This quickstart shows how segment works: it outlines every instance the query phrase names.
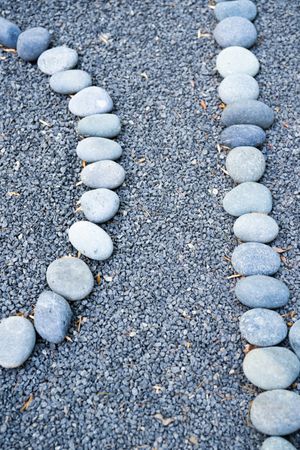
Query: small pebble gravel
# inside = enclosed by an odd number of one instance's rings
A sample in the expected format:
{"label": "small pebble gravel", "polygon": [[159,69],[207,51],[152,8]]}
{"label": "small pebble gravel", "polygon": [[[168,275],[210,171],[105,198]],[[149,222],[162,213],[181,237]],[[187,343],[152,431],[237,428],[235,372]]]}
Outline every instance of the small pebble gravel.
{"label": "small pebble gravel", "polygon": [[240,330],[242,337],[246,339],[250,344],[261,347],[267,347],[276,345],[285,339],[287,335],[287,326],[283,318],[276,312],[268,309],[260,308],[255,308],[248,311],[243,314],[240,319]]}
{"label": "small pebble gravel", "polygon": [[20,28],[15,24],[8,20],[2,17],[0,17],[0,44],[4,46],[4,47],[11,48],[15,49],[17,44],[17,40],[21,32]]}
{"label": "small pebble gravel", "polygon": [[84,184],[89,187],[94,188],[100,188],[115,189],[121,185],[124,181],[125,177],[125,171],[122,166],[117,163],[113,161],[107,160],[103,160],[88,165],[82,170],[81,175],[81,179]]}
{"label": "small pebble gravel", "polygon": [[78,131],[80,135],[87,136],[92,136],[108,138],[114,138],[120,133],[121,129],[120,119],[116,115],[112,114],[96,114],[94,115],[88,116],[80,120],[78,124]]}
{"label": "small pebble gravel", "polygon": [[300,320],[299,320],[294,323],[289,332],[289,342],[292,348],[299,358],[300,358]]}
{"label": "small pebble gravel", "polygon": [[86,192],[81,196],[80,200],[81,208],[87,220],[97,223],[103,223],[112,219],[117,212],[119,208],[120,204],[120,199],[116,193],[108,189],[101,188],[99,189],[91,190]]}
{"label": "small pebble gravel", "polygon": [[0,321],[0,365],[5,368],[15,368],[21,366],[28,358],[32,352],[36,341],[36,336],[34,328],[31,322],[26,318],[18,316],[11,316]]}
{"label": "small pebble gravel", "polygon": [[89,258],[94,260],[101,261],[108,259],[111,255],[113,251],[113,245],[112,241],[110,237],[103,229],[96,225],[87,221],[78,221],[71,226],[68,233],[71,244],[75,247],[75,249],[85,256]]}
{"label": "small pebble gravel", "polygon": [[256,100],[259,95],[259,86],[257,82],[254,78],[247,74],[241,73],[233,74],[225,77],[219,86],[218,91],[219,96],[224,103],[228,104],[243,100],[252,99]]}
{"label": "small pebble gravel", "polygon": [[111,111],[113,107],[113,103],[111,98],[106,90],[100,87],[95,86],[91,86],[82,90],[72,97],[69,102],[69,108],[70,112],[77,116],[82,117],[98,114],[107,113]]}
{"label": "small pebble gravel", "polygon": [[257,39],[257,32],[255,27],[251,21],[242,17],[234,16],[226,18],[220,22],[219,22],[214,31],[214,37],[216,41],[221,47],[225,48],[235,46],[243,47],[248,49],[254,45]]}
{"label": "small pebble gravel", "polygon": [[240,124],[249,124],[256,125],[264,129],[269,128],[272,124],[274,120],[274,114],[271,108],[264,103],[260,101],[256,100],[242,100],[244,101],[236,102],[231,104],[226,107],[222,114],[221,120],[224,125],[228,126]]}
{"label": "small pebble gravel", "polygon": [[277,252],[276,252],[269,246],[264,244],[252,242],[248,242],[239,245],[234,249],[231,260],[234,268],[236,272],[244,276],[259,275],[273,275],[279,270],[280,264],[280,258]]}
{"label": "small pebble gravel", "polygon": [[262,444],[261,450],[296,450],[296,446],[295,448],[290,442],[283,438],[278,436],[268,437]]}
{"label": "small pebble gravel", "polygon": [[242,47],[238,46],[232,46],[222,50],[217,56],[216,65],[218,71],[222,77],[226,77],[232,74],[245,73],[253,77],[258,73],[260,66],[259,62],[255,55],[250,51]]}
{"label": "small pebble gravel", "polygon": [[78,143],[76,150],[78,157],[83,160],[89,163],[104,160],[115,160],[119,158],[122,154],[122,149],[120,145],[116,142],[112,140],[104,138],[96,137],[90,137],[84,139]]}
{"label": "small pebble gravel", "polygon": [[54,73],[51,77],[49,82],[52,90],[57,93],[67,95],[76,93],[89,86],[92,84],[92,79],[90,75],[86,71],[73,69],[75,70],[67,70],[59,72]]}
{"label": "small pebble gravel", "polygon": [[226,161],[226,169],[228,173],[235,182],[238,183],[257,181],[261,178],[265,170],[265,158],[261,151],[254,147],[246,146],[238,147],[231,150],[228,154]]}
{"label": "small pebble gravel", "polygon": [[42,27],[34,27],[26,30],[19,35],[17,42],[17,52],[19,57],[26,61],[32,62],[37,60],[42,53],[47,49],[50,43],[51,37],[49,31]]}
{"label": "small pebble gravel", "polygon": [[78,55],[75,50],[65,46],[58,46],[43,52],[38,59],[37,63],[40,70],[44,73],[48,75],[52,75],[58,72],[74,68],[77,64],[78,60]]}
{"label": "small pebble gravel", "polygon": [[238,217],[244,214],[254,212],[266,213],[267,214],[271,211],[272,207],[272,196],[270,190],[265,186],[261,184],[254,182],[246,182],[240,184],[234,188],[226,194],[223,200],[223,206],[226,212],[231,215]]}
{"label": "small pebble gravel", "polygon": [[276,221],[268,215],[259,213],[250,213],[241,216],[235,221],[233,229],[235,236],[239,239],[244,242],[253,242],[268,243],[272,241],[278,236],[279,228]]}
{"label": "small pebble gravel", "polygon": [[242,146],[250,146],[257,147],[262,145],[266,139],[266,135],[265,131],[261,128],[255,125],[243,124],[233,125],[223,130],[220,136],[220,143],[231,148]]}
{"label": "small pebble gravel", "polygon": [[257,12],[256,5],[252,1],[248,0],[232,0],[234,1],[224,2],[217,4],[214,10],[215,15],[217,20],[220,21],[228,17],[237,16],[242,17],[251,21],[255,19]]}

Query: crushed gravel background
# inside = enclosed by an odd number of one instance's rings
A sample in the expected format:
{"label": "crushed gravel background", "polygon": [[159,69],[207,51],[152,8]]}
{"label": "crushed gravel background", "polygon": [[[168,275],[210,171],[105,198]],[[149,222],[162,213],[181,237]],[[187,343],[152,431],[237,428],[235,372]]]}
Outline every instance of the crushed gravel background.
{"label": "crushed gravel background", "polygon": [[[221,110],[216,88],[221,78],[215,73],[215,58],[219,50],[211,36],[198,38],[197,31],[211,34],[217,24],[206,0],[126,1],[80,1],[52,0],[40,2],[1,0],[1,14],[22,27],[45,26],[53,33],[52,45],[66,44],[79,51],[80,67],[92,73],[94,83],[108,89],[115,102],[115,109],[124,123],[120,138],[124,151],[121,163],[127,171],[126,183],[118,190],[122,204],[119,214],[104,227],[113,238],[115,249],[113,257],[105,263],[88,263],[94,274],[101,273],[102,280],[88,299],[72,304],[74,318],[69,340],[58,346],[48,344],[39,339],[32,357],[18,370],[0,370],[0,445],[3,450],[34,449],[132,449],[158,450],[176,449],[257,450],[264,437],[248,426],[248,405],[258,391],[248,383],[242,373],[243,346],[238,329],[238,318],[246,309],[233,296],[234,281],[224,279],[233,272],[224,255],[230,256],[236,242],[232,232],[233,219],[222,210],[221,199],[234,184],[222,171],[226,152],[218,153],[216,146],[221,129],[219,122]],[[50,91],[47,78],[36,66],[22,61],[15,54],[0,52],[6,58],[0,61],[0,154],[1,318],[21,311],[29,315],[38,295],[45,287],[45,269],[54,258],[76,253],[67,242],[66,230],[80,215],[74,213],[76,202],[85,188],[76,186],[81,168],[75,153],[77,138],[74,117],[67,111],[67,99]],[[299,287],[299,253],[296,248],[299,229],[299,97],[299,2],[284,0],[259,0],[256,24],[259,35],[258,45],[253,49],[263,66],[258,79],[262,99],[276,110],[276,121],[262,150],[267,157],[267,169],[262,181],[271,189],[274,199],[273,217],[279,221],[281,232],[274,244],[278,247],[292,246],[278,276],[287,282],[292,292],[291,302],[283,312],[295,311],[300,315],[296,294]],[[27,411],[20,412],[21,407],[32,393],[33,399]],[[85,319],[79,333],[75,323],[80,315]],[[290,438],[300,449],[300,433]],[[205,100],[208,109],[201,108],[200,100]],[[108,44],[99,37],[108,35]],[[171,419],[162,425],[161,417]],[[300,393],[300,383],[293,388]]]}

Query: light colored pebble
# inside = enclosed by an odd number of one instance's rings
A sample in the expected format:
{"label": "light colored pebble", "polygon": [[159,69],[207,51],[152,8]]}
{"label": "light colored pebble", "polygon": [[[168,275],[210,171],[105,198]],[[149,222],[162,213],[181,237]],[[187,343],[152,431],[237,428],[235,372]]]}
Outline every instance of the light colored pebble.
{"label": "light colored pebble", "polygon": [[278,236],[279,228],[275,220],[269,216],[265,214],[257,213],[249,213],[241,216],[235,221],[233,229],[235,236],[239,239],[244,242],[253,242],[268,243],[272,241]]}
{"label": "light colored pebble", "polygon": [[91,190],[86,192],[81,196],[80,200],[81,208],[87,220],[97,223],[103,223],[112,219],[117,212],[120,205],[120,201],[118,195],[114,192],[108,189],[101,188],[99,189]]}
{"label": "light colored pebble", "polygon": [[242,47],[236,46],[232,46],[222,50],[217,57],[216,65],[218,71],[222,77],[226,77],[232,74],[241,73],[245,73],[253,77],[258,73],[260,67],[259,62],[255,55],[250,51]]}
{"label": "light colored pebble", "polygon": [[226,161],[226,169],[229,174],[233,180],[237,183],[249,182],[254,181],[258,181],[262,176],[265,170],[265,158],[261,151],[254,147],[245,146],[243,147],[237,147],[231,150],[228,154]]}
{"label": "light colored pebble", "polygon": [[116,142],[112,140],[104,138],[98,137],[89,137],[80,141],[77,146],[76,151],[79,158],[89,163],[95,162],[103,160],[115,160],[119,158],[122,154],[122,149],[120,145]]}
{"label": "light colored pebble", "polygon": [[124,181],[125,177],[125,171],[122,166],[117,163],[113,161],[107,160],[103,160],[88,165],[82,170],[81,175],[81,179],[84,184],[89,187],[94,188],[100,188],[115,189],[121,185]]}
{"label": "light colored pebble", "polygon": [[108,259],[111,255],[113,251],[113,244],[111,239],[109,235],[101,228],[97,225],[93,223],[86,221],[78,221],[71,226],[69,230],[69,239],[71,243],[75,248],[78,251],[85,256],[91,259],[101,261]]}

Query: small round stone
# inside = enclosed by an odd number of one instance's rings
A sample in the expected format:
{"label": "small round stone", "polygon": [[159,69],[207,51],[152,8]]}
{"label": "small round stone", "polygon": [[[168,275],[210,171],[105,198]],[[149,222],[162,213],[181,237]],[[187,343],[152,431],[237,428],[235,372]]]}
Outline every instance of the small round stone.
{"label": "small round stone", "polygon": [[48,47],[50,43],[51,37],[49,32],[45,28],[39,27],[34,27],[36,28],[31,28],[21,33],[18,38],[17,43],[17,52],[19,57],[26,61],[36,61],[39,57]]}
{"label": "small round stone", "polygon": [[253,275],[239,280],[236,285],[235,289],[235,293],[240,302],[251,308],[277,308],[287,305],[289,298],[289,289],[282,281],[269,276],[259,275]]}
{"label": "small round stone", "polygon": [[265,158],[260,150],[254,147],[246,146],[242,147],[237,147],[231,150],[228,155],[226,159],[226,169],[230,176],[236,183],[240,183],[252,181],[258,181],[262,176],[265,170]]}
{"label": "small round stone", "polygon": [[85,117],[79,121],[78,126],[78,134],[85,136],[94,136],[98,137],[111,138],[116,137],[120,133],[121,129],[120,119],[116,115],[112,114],[96,114]]}
{"label": "small round stone", "polygon": [[69,108],[70,112],[77,116],[82,117],[98,114],[107,113],[111,111],[113,107],[113,103],[111,98],[105,89],[95,86],[91,86],[82,90],[73,96],[69,102]]}
{"label": "small round stone", "polygon": [[238,217],[244,214],[254,212],[258,212],[267,214],[271,211],[272,207],[272,196],[270,190],[265,186],[261,184],[254,182],[246,182],[240,184],[234,188],[226,194],[223,200],[223,206],[226,212],[234,216]]}
{"label": "small round stone", "polygon": [[299,358],[300,358],[300,320],[299,320],[294,323],[289,332],[289,342],[292,348]]}
{"label": "small round stone", "polygon": [[118,210],[120,205],[120,201],[118,195],[114,192],[108,189],[101,188],[99,189],[91,190],[84,193],[80,198],[81,208],[87,220],[97,223],[103,223],[110,220],[116,214]]}
{"label": "small round stone", "polygon": [[217,69],[221,76],[224,78],[232,74],[241,73],[245,73],[249,75],[254,77],[258,72],[260,67],[259,62],[255,55],[250,51],[242,47],[237,46],[233,46],[222,50],[217,57],[216,64]]}
{"label": "small round stone", "polygon": [[92,273],[86,263],[78,258],[65,256],[54,261],[50,264],[47,270],[46,276],[49,287],[56,293],[71,301],[81,300],[90,294],[94,286],[94,281]]}
{"label": "small round stone", "polygon": [[248,99],[252,99],[256,100],[259,95],[259,86],[256,79],[247,74],[239,73],[237,74],[228,75],[226,78],[225,77],[219,86],[218,91],[219,96],[225,104],[229,104],[240,101]]}
{"label": "small round stone", "polygon": [[241,216],[235,221],[233,229],[235,236],[239,239],[244,242],[253,242],[268,243],[272,241],[278,236],[279,228],[276,221],[268,215],[259,213],[250,213]]}
{"label": "small round stone", "polygon": [[94,188],[100,188],[115,189],[121,185],[124,181],[125,177],[125,171],[122,166],[117,163],[113,161],[107,160],[103,160],[88,165],[82,170],[81,175],[81,179],[84,184],[89,187]]}
{"label": "small round stone", "polygon": [[43,52],[40,56],[37,62],[39,69],[44,73],[48,75],[52,75],[58,72],[66,70],[71,69],[77,65],[78,59],[78,55],[76,51],[72,49],[65,46],[58,46],[60,47],[55,47]]}
{"label": "small round stone", "polygon": [[249,310],[242,315],[240,319],[240,330],[242,337],[246,339],[250,344],[261,347],[267,347],[276,345],[282,341],[287,336],[287,327],[284,320],[277,312],[268,309],[256,308],[255,309]]}
{"label": "small round stone", "polygon": [[277,252],[276,252],[270,247],[264,244],[252,242],[248,242],[239,245],[234,249],[231,260],[233,266],[236,272],[244,276],[259,275],[272,275],[278,271],[280,267],[280,258]]}
{"label": "small round stone", "polygon": [[104,160],[115,160],[119,158],[122,154],[122,149],[120,145],[116,142],[112,140],[98,137],[90,137],[84,139],[78,143],[76,150],[78,157],[83,160],[89,163]]}
{"label": "small round stone", "polygon": [[261,128],[255,125],[243,124],[233,125],[223,130],[220,136],[220,143],[228,147],[233,148],[243,146],[248,146],[257,147],[262,145],[266,139],[266,135],[265,131]]}
{"label": "small round stone", "polygon": [[224,2],[217,4],[214,10],[215,15],[217,20],[220,21],[228,17],[237,16],[242,17],[251,21],[255,19],[257,12],[256,5],[252,1],[248,0],[232,0],[234,1]]}
{"label": "small round stone", "polygon": [[71,243],[75,248],[75,249],[81,253],[85,256],[91,259],[101,261],[108,259],[111,255],[113,251],[113,244],[111,239],[109,235],[102,229],[97,225],[93,223],[86,221],[78,221],[71,226],[69,230],[69,239]]}
{"label": "small round stone", "polygon": [[49,342],[57,344],[63,341],[67,333],[72,316],[71,308],[66,300],[61,296],[51,291],[44,291],[39,297],[34,310],[34,326],[39,335],[44,339]]}
{"label": "small round stone", "polygon": [[250,124],[258,126],[264,129],[269,128],[272,124],[274,120],[274,114],[271,108],[262,102],[255,100],[244,100],[242,101],[233,103],[228,105],[224,110],[222,114],[221,120],[224,125],[228,126],[240,124]]}
{"label": "small round stone", "polygon": [[59,72],[54,73],[51,77],[49,82],[52,90],[57,93],[67,95],[76,93],[89,86],[92,84],[92,79],[90,75],[86,72],[82,70],[78,70],[67,70]]}
{"label": "small round stone", "polygon": [[251,405],[250,416],[252,423],[257,430],[264,434],[280,436],[290,434],[296,431],[300,428],[300,396],[293,392],[279,389],[281,390],[273,390],[261,393],[254,400]]}
{"label": "small round stone", "polygon": [[32,352],[36,341],[36,336],[34,328],[30,321],[23,317],[13,316],[0,320],[0,365],[5,368],[15,368],[21,366],[28,358]]}
{"label": "small round stone", "polygon": [[270,437],[265,440],[262,445],[261,450],[296,450],[296,446],[295,448],[290,442],[283,438],[276,436],[272,437]]}
{"label": "small round stone", "polygon": [[17,44],[17,40],[21,32],[20,28],[15,24],[8,20],[2,17],[0,17],[0,44],[4,46],[4,47],[11,48],[15,49]]}
{"label": "small round stone", "polygon": [[229,47],[236,46],[247,48],[252,47],[255,43],[257,39],[257,32],[255,26],[249,20],[242,17],[234,16],[232,17],[228,17],[223,20],[219,22],[214,31],[214,37],[216,41],[221,47],[225,48]]}

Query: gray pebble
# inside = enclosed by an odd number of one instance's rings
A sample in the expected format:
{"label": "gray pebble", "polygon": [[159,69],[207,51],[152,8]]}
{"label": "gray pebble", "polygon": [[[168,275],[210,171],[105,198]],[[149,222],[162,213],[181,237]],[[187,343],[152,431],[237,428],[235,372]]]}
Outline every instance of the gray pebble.
{"label": "gray pebble", "polygon": [[36,28],[31,28],[21,33],[18,38],[17,43],[17,52],[19,57],[26,61],[36,61],[39,57],[48,47],[50,43],[51,37],[49,32],[45,28],[39,27],[34,27]]}
{"label": "gray pebble", "polygon": [[294,323],[289,332],[289,342],[292,348],[299,358],[300,358],[300,320],[299,320]]}
{"label": "gray pebble", "polygon": [[102,261],[108,259],[111,255],[113,251],[113,244],[111,239],[109,235],[102,229],[97,225],[94,224],[87,221],[78,221],[71,226],[68,233],[70,242],[75,248],[78,251],[85,256],[94,260]]}
{"label": "gray pebble", "polygon": [[257,147],[263,144],[266,138],[266,134],[263,129],[255,125],[243,124],[233,125],[223,130],[220,136],[220,140],[221,144],[231,148],[242,146],[250,146]]}
{"label": "gray pebble", "polygon": [[240,330],[242,337],[246,339],[250,344],[261,347],[264,347],[276,345],[285,339],[287,332],[287,327],[283,318],[276,312],[268,309],[258,308],[250,309],[242,315],[240,319]]}
{"label": "gray pebble", "polygon": [[72,316],[71,308],[66,300],[61,296],[51,291],[45,291],[41,293],[35,306],[34,315],[34,326],[39,335],[44,339],[49,342],[57,344],[63,341],[67,333]]}
{"label": "gray pebble", "polygon": [[17,316],[13,316],[0,320],[0,365],[5,368],[15,368],[21,366],[28,358],[32,352],[36,341],[36,336],[34,328],[31,322],[26,318]]}
{"label": "gray pebble", "polygon": [[17,40],[21,32],[20,28],[15,24],[8,20],[2,17],[0,17],[0,44],[4,46],[4,47],[11,48],[15,49],[17,44]]}
{"label": "gray pebble", "polygon": [[255,43],[257,39],[257,32],[255,27],[251,21],[242,17],[234,16],[232,17],[228,17],[219,22],[214,31],[214,37],[216,41],[220,46],[224,48],[228,47],[237,46],[241,47],[248,48],[252,47]]}
{"label": "gray pebble", "polygon": [[223,206],[226,212],[230,214],[237,217],[247,213],[256,212],[264,213],[268,214],[272,208],[272,198],[270,190],[265,186],[261,184],[254,182],[246,182],[240,184],[234,188],[226,194],[223,200]]}
{"label": "gray pebble", "polygon": [[125,171],[122,166],[117,163],[113,161],[107,160],[103,160],[88,165],[82,170],[81,175],[81,179],[84,184],[89,187],[94,188],[100,188],[115,189],[121,185],[124,181],[125,177]]}
{"label": "gray pebble", "polygon": [[279,228],[276,221],[268,215],[259,213],[250,213],[241,216],[235,221],[233,229],[235,236],[239,239],[244,242],[253,242],[268,243],[272,241],[278,236]]}
{"label": "gray pebble", "polygon": [[48,285],[53,291],[71,301],[81,300],[90,294],[94,286],[94,281],[92,273],[86,263],[78,258],[66,256],[53,261],[48,267],[46,275]]}
{"label": "gray pebble", "polygon": [[256,5],[252,1],[248,0],[232,0],[234,1],[224,2],[220,3],[215,7],[214,12],[217,20],[220,21],[228,17],[237,16],[245,18],[251,21],[255,19],[257,12]]}
{"label": "gray pebble", "polygon": [[261,450],[296,450],[296,446],[295,448],[290,442],[283,438],[277,436],[273,436],[266,439],[263,443]]}
{"label": "gray pebble", "polygon": [[120,145],[116,142],[112,140],[104,138],[96,137],[90,137],[84,139],[78,143],[76,150],[78,157],[83,160],[89,163],[104,160],[115,160],[119,158],[122,153],[122,149]]}
{"label": "gray pebble", "polygon": [[246,146],[238,147],[231,150],[228,155],[226,159],[226,169],[228,173],[231,177],[236,183],[240,183],[252,181],[258,181],[262,176],[265,170],[265,158],[261,151],[254,147]]}
{"label": "gray pebble", "polygon": [[40,56],[37,62],[39,69],[44,73],[48,75],[52,75],[58,72],[66,70],[71,69],[77,65],[78,59],[78,55],[76,51],[72,49],[65,46],[58,46],[60,47],[55,47],[43,52]]}
{"label": "gray pebble", "polygon": [[228,104],[248,99],[252,99],[256,100],[259,95],[259,86],[257,82],[254,78],[247,74],[241,73],[233,74],[225,77],[219,86],[218,91],[219,96],[224,103]]}
{"label": "gray pebble", "polygon": [[105,89],[95,86],[91,86],[82,90],[75,95],[71,98],[68,105],[70,112],[77,116],[82,117],[98,114],[107,113],[111,111],[113,107],[113,103],[111,98]]}
{"label": "gray pebble", "polygon": [[231,260],[233,266],[236,272],[244,276],[259,275],[273,275],[280,269],[280,258],[277,252],[274,251],[271,247],[264,244],[252,242],[248,242],[239,245],[234,249]]}
{"label": "gray pebble", "polygon": [[82,70],[78,70],[67,70],[59,72],[54,73],[51,77],[49,82],[51,87],[53,91],[58,93],[67,95],[76,93],[89,86],[92,84],[92,79],[90,75],[86,72]]}
{"label": "gray pebble", "polygon": [[218,71],[222,77],[226,77],[232,74],[245,73],[249,75],[254,77],[258,73],[260,66],[259,62],[255,55],[250,51],[242,47],[237,46],[233,46],[222,50],[217,56],[216,65]]}
{"label": "gray pebble", "polygon": [[240,124],[249,124],[256,125],[260,127],[265,129],[269,128],[272,124],[274,120],[274,114],[271,108],[262,102],[255,100],[245,100],[233,103],[227,106],[224,110],[222,114],[221,120],[224,125],[228,126]]}
{"label": "gray pebble", "polygon": [[101,188],[99,189],[91,190],[84,193],[80,198],[81,208],[87,220],[97,223],[103,223],[112,219],[117,212],[120,205],[120,201],[118,195],[114,192],[108,189]]}
{"label": "gray pebble", "polygon": [[120,119],[116,115],[112,114],[97,114],[88,116],[80,120],[78,124],[78,131],[80,135],[87,136],[94,136],[98,137],[111,138],[116,137],[120,133],[121,129]]}

